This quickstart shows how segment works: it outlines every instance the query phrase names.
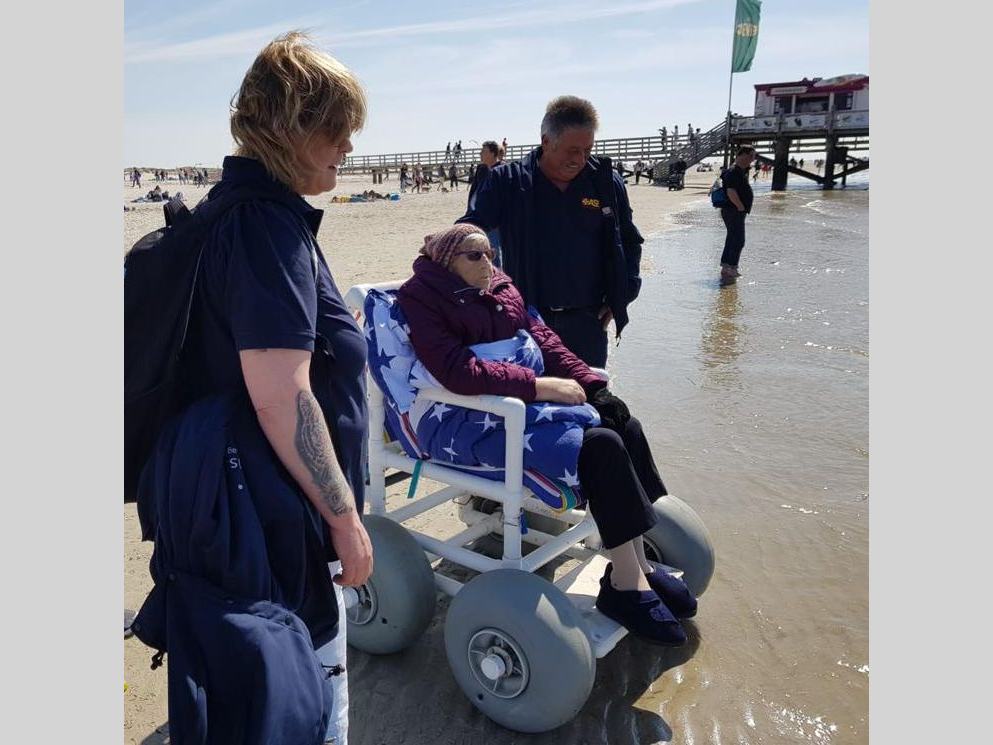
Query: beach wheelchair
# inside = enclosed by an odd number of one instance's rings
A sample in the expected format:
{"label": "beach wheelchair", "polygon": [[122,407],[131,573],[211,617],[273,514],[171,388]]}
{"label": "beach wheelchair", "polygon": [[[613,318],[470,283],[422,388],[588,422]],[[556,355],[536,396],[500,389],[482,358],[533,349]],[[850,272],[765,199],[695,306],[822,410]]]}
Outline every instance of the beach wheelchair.
{"label": "beach wheelchair", "polygon": [[[525,405],[520,399],[490,395],[462,396],[441,388],[421,389],[417,395],[431,401],[503,417],[506,461],[503,481],[490,480],[421,456],[409,445],[413,432],[389,412],[391,404],[370,371],[368,381],[370,424],[369,433],[367,513],[363,520],[374,550],[374,572],[361,588],[346,588],[347,644],[371,654],[393,654],[413,644],[427,628],[435,612],[437,589],[452,596],[444,627],[445,650],[453,676],[466,697],[486,716],[508,729],[529,733],[548,731],[568,722],[581,710],[593,687],[597,659],[606,656],[628,632],[593,606],[607,561],[593,517],[581,505],[556,511],[526,488],[523,469]],[[680,573],[695,596],[704,593],[714,571],[714,552],[706,527],[694,511],[677,497],[663,496],[654,505],[660,521],[644,536],[646,555]],[[466,528],[444,540],[403,525],[407,521],[452,501],[458,504],[458,517]],[[348,291],[345,300],[370,341],[374,332],[387,333],[387,328],[371,328],[365,317],[366,304],[397,290],[401,282],[358,285]],[[388,511],[385,487],[408,475],[413,479],[406,504]],[[553,583],[533,572],[562,556],[579,560],[577,566]],[[464,583],[431,568],[440,559],[479,573]],[[502,555],[496,559],[474,549],[477,541],[490,533],[502,541]],[[421,475],[444,486],[414,500],[415,484]],[[525,555],[523,543],[536,547]]]}

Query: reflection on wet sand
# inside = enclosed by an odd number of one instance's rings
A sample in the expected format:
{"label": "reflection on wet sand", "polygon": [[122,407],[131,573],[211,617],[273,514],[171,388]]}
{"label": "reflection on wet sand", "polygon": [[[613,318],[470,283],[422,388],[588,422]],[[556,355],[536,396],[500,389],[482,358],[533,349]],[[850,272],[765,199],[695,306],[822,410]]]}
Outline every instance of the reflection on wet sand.
{"label": "reflection on wet sand", "polygon": [[745,326],[739,319],[741,308],[737,285],[733,284],[721,288],[716,292],[713,306],[705,324],[701,338],[700,359],[706,369],[705,381],[717,387],[738,387],[740,383],[740,372],[735,362],[743,349]]}

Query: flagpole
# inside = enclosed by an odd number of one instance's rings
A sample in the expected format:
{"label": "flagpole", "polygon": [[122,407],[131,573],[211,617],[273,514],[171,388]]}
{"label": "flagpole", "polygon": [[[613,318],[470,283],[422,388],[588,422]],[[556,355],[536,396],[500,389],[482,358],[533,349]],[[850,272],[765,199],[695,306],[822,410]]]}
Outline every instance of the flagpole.
{"label": "flagpole", "polygon": [[724,158],[724,168],[729,167],[730,145],[730,131],[731,107],[734,67],[734,44],[736,32],[737,12],[737,0],[735,0],[736,11],[734,21],[732,25],[732,49],[729,79],[729,91],[726,121],[726,140]]}

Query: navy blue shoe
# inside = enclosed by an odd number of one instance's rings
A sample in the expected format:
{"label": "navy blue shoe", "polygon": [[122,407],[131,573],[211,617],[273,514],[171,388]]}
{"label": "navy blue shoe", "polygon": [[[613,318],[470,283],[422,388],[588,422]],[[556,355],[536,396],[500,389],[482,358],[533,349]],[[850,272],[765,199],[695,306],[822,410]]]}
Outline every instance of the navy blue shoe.
{"label": "navy blue shoe", "polygon": [[680,624],[654,591],[625,591],[614,589],[606,574],[600,580],[600,590],[595,603],[598,610],[624,627],[632,634],[645,641],[656,645],[673,647],[685,644],[687,637]]}
{"label": "navy blue shoe", "polygon": [[649,560],[648,562],[653,568],[653,573],[645,575],[649,584],[678,619],[690,618],[696,615],[698,605],[697,601],[683,580],[667,573],[663,565]]}
{"label": "navy blue shoe", "polygon": [[[697,611],[697,600],[692,594],[687,586],[682,580],[667,573],[663,565],[649,560],[648,562],[653,568],[653,572],[645,576],[652,589],[677,619],[686,619],[695,616]],[[608,580],[612,571],[612,563],[608,562],[605,576]]]}

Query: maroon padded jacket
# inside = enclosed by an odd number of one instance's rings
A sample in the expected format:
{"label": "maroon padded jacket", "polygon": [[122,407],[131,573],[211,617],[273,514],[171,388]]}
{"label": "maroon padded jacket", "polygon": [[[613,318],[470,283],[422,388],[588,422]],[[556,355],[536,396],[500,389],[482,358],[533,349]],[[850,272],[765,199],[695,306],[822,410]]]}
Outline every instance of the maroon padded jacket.
{"label": "maroon padded jacket", "polygon": [[588,397],[607,384],[566,347],[556,333],[528,313],[521,296],[508,275],[495,268],[488,291],[467,285],[458,275],[421,255],[413,264],[414,276],[401,286],[397,297],[410,327],[409,336],[418,358],[446,389],[462,395],[492,394],[516,397],[528,402],[535,401],[535,373],[530,369],[513,363],[479,360],[469,346],[513,337],[520,328],[527,330],[541,349],[546,376],[574,379],[583,387]]}

